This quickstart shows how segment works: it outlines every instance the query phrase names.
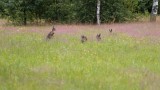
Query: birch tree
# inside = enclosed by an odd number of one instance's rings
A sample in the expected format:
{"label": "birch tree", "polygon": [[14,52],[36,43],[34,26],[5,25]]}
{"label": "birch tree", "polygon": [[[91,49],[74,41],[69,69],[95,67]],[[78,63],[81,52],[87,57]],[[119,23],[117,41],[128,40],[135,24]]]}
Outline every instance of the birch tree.
{"label": "birch tree", "polygon": [[100,9],[101,1],[99,0],[97,0],[97,24],[100,25]]}
{"label": "birch tree", "polygon": [[155,22],[156,21],[156,17],[158,10],[158,0],[153,0],[152,10],[151,14],[150,19],[151,22]]}

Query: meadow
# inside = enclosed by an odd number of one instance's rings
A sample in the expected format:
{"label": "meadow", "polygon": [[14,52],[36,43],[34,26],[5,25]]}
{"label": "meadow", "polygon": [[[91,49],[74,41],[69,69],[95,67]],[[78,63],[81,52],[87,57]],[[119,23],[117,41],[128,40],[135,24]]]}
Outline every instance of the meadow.
{"label": "meadow", "polygon": [[[0,31],[0,90],[160,90],[160,56],[159,27],[159,23],[153,24],[147,23],[137,24],[125,24],[103,25],[99,26],[85,25],[73,25],[75,26],[67,25],[56,25],[56,30],[54,38],[50,40],[46,41],[45,37],[50,30],[52,26],[15,26],[2,26],[1,24]],[[88,36],[88,41],[82,44],[80,41],[80,37],[82,34]],[[102,40],[98,42],[95,37],[97,33],[102,33]],[[108,28],[113,28],[113,33],[109,33]],[[154,28],[154,30],[150,30]]]}

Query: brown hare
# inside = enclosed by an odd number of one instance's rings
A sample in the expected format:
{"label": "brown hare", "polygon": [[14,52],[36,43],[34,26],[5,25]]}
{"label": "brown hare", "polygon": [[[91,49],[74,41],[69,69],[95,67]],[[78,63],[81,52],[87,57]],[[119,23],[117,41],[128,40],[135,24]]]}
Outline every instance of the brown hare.
{"label": "brown hare", "polygon": [[55,28],[53,26],[52,31],[49,32],[47,36],[47,39],[51,39],[52,38],[54,34]]}
{"label": "brown hare", "polygon": [[97,34],[96,37],[97,41],[100,41],[101,39],[101,34]]}
{"label": "brown hare", "polygon": [[83,43],[87,41],[87,37],[83,35],[81,37],[81,42]]}
{"label": "brown hare", "polygon": [[112,29],[109,29],[109,32],[112,33]]}

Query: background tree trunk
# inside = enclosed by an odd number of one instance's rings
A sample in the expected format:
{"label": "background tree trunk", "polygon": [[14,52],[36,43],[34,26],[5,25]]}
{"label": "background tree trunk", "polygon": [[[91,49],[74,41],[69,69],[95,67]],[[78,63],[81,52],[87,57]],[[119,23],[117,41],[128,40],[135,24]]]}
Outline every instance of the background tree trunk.
{"label": "background tree trunk", "polygon": [[151,13],[150,20],[151,22],[155,22],[156,21],[156,17],[158,10],[158,0],[153,0],[152,12]]}
{"label": "background tree trunk", "polygon": [[24,13],[24,17],[23,24],[26,25],[27,25],[27,21],[26,10],[24,8],[23,15]]}
{"label": "background tree trunk", "polygon": [[97,24],[100,25],[100,7],[101,3],[100,0],[97,0]]}
{"label": "background tree trunk", "polygon": [[27,18],[26,9],[27,11],[26,6],[26,2],[27,1],[23,0],[23,4],[21,5],[24,5],[23,10],[23,25],[27,25]]}

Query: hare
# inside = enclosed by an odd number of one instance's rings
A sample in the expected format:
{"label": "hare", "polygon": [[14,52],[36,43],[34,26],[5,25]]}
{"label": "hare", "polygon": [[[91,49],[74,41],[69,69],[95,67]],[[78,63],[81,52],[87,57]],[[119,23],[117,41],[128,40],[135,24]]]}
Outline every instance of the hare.
{"label": "hare", "polygon": [[52,31],[49,32],[47,36],[47,39],[51,39],[53,37],[55,29],[53,25]]}
{"label": "hare", "polygon": [[101,39],[101,34],[97,34],[96,37],[97,41],[100,41]]}
{"label": "hare", "polygon": [[112,29],[109,29],[109,32],[112,33]]}
{"label": "hare", "polygon": [[87,37],[83,35],[81,37],[81,42],[83,43],[87,41]]}

